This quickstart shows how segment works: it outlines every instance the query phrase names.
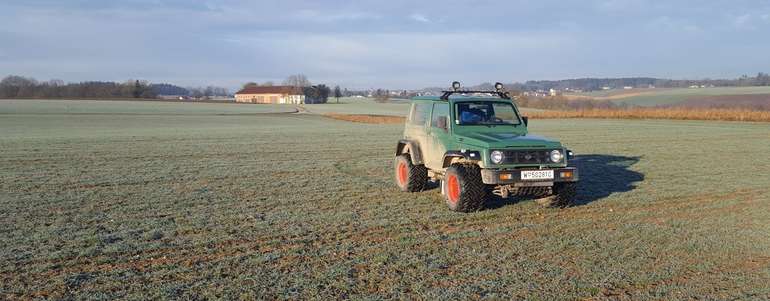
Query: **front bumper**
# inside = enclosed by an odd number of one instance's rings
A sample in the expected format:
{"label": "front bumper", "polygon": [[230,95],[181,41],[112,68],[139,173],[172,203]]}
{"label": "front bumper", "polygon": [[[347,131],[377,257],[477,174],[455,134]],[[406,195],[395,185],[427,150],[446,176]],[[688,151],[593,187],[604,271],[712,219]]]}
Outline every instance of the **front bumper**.
{"label": "front bumper", "polygon": [[[579,180],[578,171],[576,167],[566,167],[562,168],[550,168],[545,170],[554,170],[554,179],[522,180],[521,177],[521,172],[528,169],[511,169],[507,170],[483,169],[481,171],[482,180],[484,184],[501,185],[516,184],[516,186],[539,186],[546,185],[558,182],[575,182]],[[562,177],[562,175],[566,175],[571,173],[572,177]]]}

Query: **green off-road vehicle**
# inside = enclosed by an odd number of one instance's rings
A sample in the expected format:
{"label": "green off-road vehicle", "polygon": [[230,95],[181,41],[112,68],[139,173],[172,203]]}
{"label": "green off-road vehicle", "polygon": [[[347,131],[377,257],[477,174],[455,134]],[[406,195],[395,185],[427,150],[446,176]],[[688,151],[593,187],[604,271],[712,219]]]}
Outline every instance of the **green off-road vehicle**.
{"label": "green off-road vehicle", "polygon": [[430,180],[440,181],[441,191],[450,210],[468,212],[480,210],[492,192],[505,199],[513,195],[538,197],[538,203],[551,207],[564,207],[570,205],[575,197],[578,169],[568,166],[568,160],[572,158],[572,152],[566,149],[560,142],[529,134],[527,129],[528,119],[521,116],[516,105],[500,83],[495,84],[495,91],[462,91],[458,82],[454,82],[452,91],[444,91],[441,97],[413,97],[410,113],[406,121],[403,139],[398,142],[395,154],[395,182],[401,190],[407,192],[423,191]]}

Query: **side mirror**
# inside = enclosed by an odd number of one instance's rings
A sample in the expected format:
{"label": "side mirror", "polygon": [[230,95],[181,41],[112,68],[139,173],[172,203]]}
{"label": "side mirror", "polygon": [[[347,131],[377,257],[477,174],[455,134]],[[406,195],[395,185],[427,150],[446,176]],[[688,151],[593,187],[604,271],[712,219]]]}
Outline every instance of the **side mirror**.
{"label": "side mirror", "polygon": [[525,126],[528,126],[528,117],[526,116],[522,116],[522,119]]}
{"label": "side mirror", "polygon": [[447,116],[441,116],[436,120],[437,122],[436,126],[446,131],[448,131],[448,127]]}

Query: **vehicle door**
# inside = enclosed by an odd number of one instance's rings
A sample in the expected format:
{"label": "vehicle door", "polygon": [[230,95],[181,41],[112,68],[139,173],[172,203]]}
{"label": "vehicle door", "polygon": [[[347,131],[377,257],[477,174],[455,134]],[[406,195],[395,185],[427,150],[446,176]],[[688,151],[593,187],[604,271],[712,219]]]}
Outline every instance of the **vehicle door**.
{"label": "vehicle door", "polygon": [[428,131],[428,142],[426,146],[426,156],[425,158],[426,166],[431,169],[441,169],[443,164],[443,156],[446,152],[451,139],[450,130],[450,110],[448,102],[438,102],[433,103],[430,123]]}
{"label": "vehicle door", "polygon": [[405,139],[417,142],[418,146],[420,149],[420,155],[422,158],[424,164],[427,154],[425,149],[428,142],[428,137],[426,131],[429,123],[429,119],[432,107],[430,103],[414,102],[409,117],[406,123],[404,135]]}

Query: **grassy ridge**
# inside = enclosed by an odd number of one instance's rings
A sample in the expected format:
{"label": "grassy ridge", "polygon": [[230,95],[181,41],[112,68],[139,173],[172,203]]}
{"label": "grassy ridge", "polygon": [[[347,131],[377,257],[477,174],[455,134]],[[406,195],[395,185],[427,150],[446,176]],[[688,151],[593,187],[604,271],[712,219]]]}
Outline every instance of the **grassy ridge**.
{"label": "grassy ridge", "polygon": [[689,99],[696,99],[703,96],[732,95],[770,94],[770,87],[719,87],[715,88],[706,88],[692,89],[688,88],[668,89],[641,89],[600,91],[575,94],[577,96],[585,96],[601,100],[605,99],[620,103],[626,103],[630,105],[643,106],[650,106],[671,105],[679,103]]}
{"label": "grassy ridge", "polygon": [[414,194],[399,193],[392,184],[391,154],[402,129],[400,125],[373,125],[338,121],[308,114],[227,115],[34,115],[0,114],[0,229],[0,299],[39,297],[89,299],[297,298],[310,299],[360,298],[447,299],[540,297],[546,299],[610,298],[619,297],[638,299],[761,298],[770,294],[770,207],[769,129],[765,124],[652,120],[532,120],[531,131],[560,139],[580,155],[575,162],[581,169],[580,206],[562,210],[543,209],[528,200],[490,202],[492,209],[467,215],[447,212],[436,189]]}
{"label": "grassy ridge", "polygon": [[732,121],[770,122],[770,111],[760,111],[741,109],[707,109],[685,108],[678,107],[674,108],[640,108],[618,109],[598,109],[567,111],[542,111],[529,113],[529,117],[542,119],[545,118],[599,118],[622,119],[662,119],[685,120],[709,120]]}

